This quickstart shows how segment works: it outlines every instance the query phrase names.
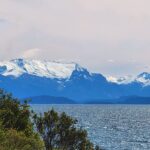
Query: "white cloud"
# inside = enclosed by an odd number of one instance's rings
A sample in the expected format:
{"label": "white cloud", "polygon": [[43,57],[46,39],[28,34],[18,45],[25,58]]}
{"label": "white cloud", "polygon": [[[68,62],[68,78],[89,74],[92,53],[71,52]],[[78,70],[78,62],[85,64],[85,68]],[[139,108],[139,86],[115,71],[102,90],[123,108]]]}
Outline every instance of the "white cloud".
{"label": "white cloud", "polygon": [[109,59],[108,62],[110,63],[114,63],[116,61],[112,59]]}
{"label": "white cloud", "polygon": [[[0,43],[0,59],[9,59],[19,57],[25,57],[45,59],[63,59],[77,61],[93,70],[106,73],[116,70],[115,72],[122,73],[128,71],[132,73],[138,72],[144,68],[140,67],[139,68],[133,67],[137,64],[127,60],[136,60],[140,66],[150,65],[150,61],[149,57],[150,53],[150,37],[149,39],[150,31],[149,29],[150,25],[150,0],[126,0],[122,1],[118,0],[73,0],[75,1],[67,0],[0,0],[0,22],[0,32],[1,36]],[[38,51],[34,50],[25,50],[35,48],[36,46],[39,50]],[[4,19],[8,23],[4,23]],[[106,60],[110,60],[109,64]],[[111,61],[115,59],[115,63]],[[117,67],[117,63],[119,63],[119,67]]]}
{"label": "white cloud", "polygon": [[34,49],[30,49],[23,51],[23,52],[20,57],[23,58],[32,58],[38,56],[40,52],[40,49],[36,48]]}

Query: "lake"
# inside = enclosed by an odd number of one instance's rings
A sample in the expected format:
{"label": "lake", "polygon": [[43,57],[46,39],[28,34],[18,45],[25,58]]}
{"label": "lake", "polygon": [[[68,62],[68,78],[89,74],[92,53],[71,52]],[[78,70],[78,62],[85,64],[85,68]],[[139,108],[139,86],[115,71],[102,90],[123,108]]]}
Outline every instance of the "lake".
{"label": "lake", "polygon": [[36,105],[31,105],[34,111],[38,113],[41,113],[47,111],[52,108],[53,108],[59,112],[66,112],[67,114],[72,116],[78,120],[78,126],[82,127],[88,131],[90,140],[95,144],[99,145],[103,148],[107,150],[150,150],[150,105],[43,105],[38,104]]}

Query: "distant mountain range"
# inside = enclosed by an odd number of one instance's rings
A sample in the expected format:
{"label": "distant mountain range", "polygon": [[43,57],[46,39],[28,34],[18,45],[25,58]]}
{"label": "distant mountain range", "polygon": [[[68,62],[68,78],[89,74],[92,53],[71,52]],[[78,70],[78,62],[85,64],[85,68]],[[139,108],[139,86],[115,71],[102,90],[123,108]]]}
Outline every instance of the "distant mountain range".
{"label": "distant mountain range", "polygon": [[95,99],[99,101],[104,100],[103,103],[107,103],[107,99],[111,101],[108,103],[114,103],[117,98],[119,100],[120,97],[129,97],[133,95],[140,97],[150,97],[150,73],[145,72],[140,74],[135,77],[129,76],[119,78],[111,77],[106,77],[101,74],[88,72],[88,70],[75,63],[71,63],[52,61],[29,60],[25,59],[17,59],[9,61],[4,61],[0,62],[0,87],[13,94],[13,95],[22,99],[28,97],[33,99],[34,103],[36,103],[36,98],[38,103],[48,103],[49,99],[51,99],[51,103],[58,101],[55,103],[61,103],[58,98],[65,102],[62,103],[83,103],[87,102],[87,103],[91,100],[96,103]]}
{"label": "distant mountain range", "polygon": [[31,97],[27,98],[29,99],[29,103],[34,104],[76,104],[76,102],[70,99],[63,97],[57,97],[42,95],[44,96],[39,96]]}
{"label": "distant mountain range", "polygon": [[135,96],[126,96],[122,97],[114,99],[98,99],[92,100],[88,100],[83,104],[150,104],[150,97]]}

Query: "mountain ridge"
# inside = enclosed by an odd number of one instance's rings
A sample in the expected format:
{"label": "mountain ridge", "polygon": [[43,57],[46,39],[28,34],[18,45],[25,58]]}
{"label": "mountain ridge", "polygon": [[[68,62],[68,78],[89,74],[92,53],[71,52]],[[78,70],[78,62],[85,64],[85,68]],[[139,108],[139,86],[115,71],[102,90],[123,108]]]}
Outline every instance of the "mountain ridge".
{"label": "mountain ridge", "polygon": [[65,97],[69,99],[77,100],[77,102],[82,102],[87,99],[116,99],[122,96],[129,96],[133,95],[142,96],[150,96],[150,77],[149,73],[142,73],[134,78],[131,82],[123,82],[127,78],[114,81],[111,81],[100,73],[92,73],[85,68],[80,66],[76,63],[68,63],[64,62],[64,63],[52,61],[27,60],[25,59],[16,59],[11,61],[6,61],[0,62],[0,87],[7,91],[12,93],[15,96],[20,98],[33,97],[43,95],[58,97]]}
{"label": "mountain ridge", "polygon": [[[73,62],[57,61],[53,61],[29,59],[17,58],[19,59],[15,59],[8,61],[0,61],[0,74],[4,76],[8,76],[19,77],[24,74],[35,75],[35,76],[51,78],[52,79],[69,79],[74,71],[81,71],[86,72],[91,75],[94,74],[101,74],[99,73],[92,73],[88,70],[86,68],[82,67],[77,63]],[[150,84],[150,73],[146,72],[142,72],[144,73],[141,73],[136,76],[129,75],[117,78],[112,76],[103,76],[108,80],[106,81],[114,83],[119,84],[128,84],[134,82],[138,82],[143,84],[148,85]]]}
{"label": "mountain ridge", "polygon": [[53,78],[69,78],[74,70],[82,70],[83,68],[79,65],[77,63],[71,62],[70,63],[68,62],[48,61],[37,60],[19,59],[13,59],[15,60],[5,61],[0,62],[0,74],[6,76],[11,76],[18,77],[22,75],[23,74],[27,74],[34,75],[42,77]]}
{"label": "mountain ridge", "polygon": [[57,97],[45,95],[39,95],[41,96],[36,96],[27,98],[25,98],[29,100],[29,104],[76,104],[76,102],[74,100],[66,98],[67,97]]}

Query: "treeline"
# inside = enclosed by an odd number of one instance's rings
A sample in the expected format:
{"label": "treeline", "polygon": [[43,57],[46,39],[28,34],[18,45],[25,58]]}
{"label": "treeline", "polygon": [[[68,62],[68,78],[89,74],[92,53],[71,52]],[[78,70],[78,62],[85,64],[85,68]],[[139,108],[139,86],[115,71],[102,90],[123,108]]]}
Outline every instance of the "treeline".
{"label": "treeline", "polygon": [[0,90],[0,150],[100,150],[99,146],[94,146],[92,142],[89,141],[87,135],[87,131],[76,127],[77,120],[72,118],[65,113],[59,114],[55,111],[53,109],[43,114],[38,115],[32,111],[27,101],[20,103],[20,101],[2,90]]}

